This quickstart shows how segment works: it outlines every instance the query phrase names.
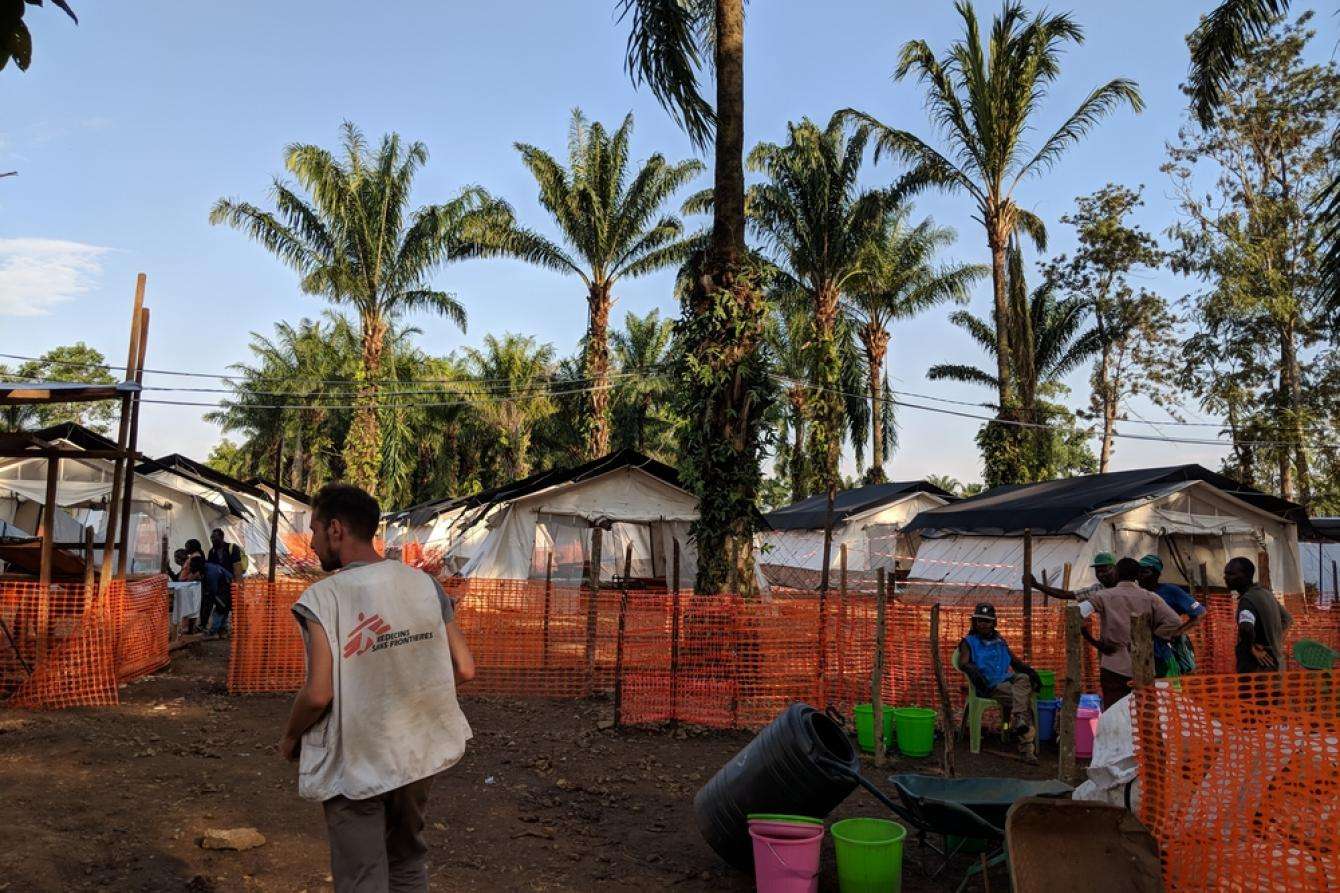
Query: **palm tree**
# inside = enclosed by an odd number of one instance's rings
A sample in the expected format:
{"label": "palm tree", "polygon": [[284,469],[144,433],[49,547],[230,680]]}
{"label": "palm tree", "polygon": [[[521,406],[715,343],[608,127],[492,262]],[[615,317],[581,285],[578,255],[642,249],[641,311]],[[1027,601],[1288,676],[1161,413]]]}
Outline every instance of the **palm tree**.
{"label": "palm tree", "polygon": [[[713,141],[713,226],[704,252],[693,260],[692,285],[678,330],[680,398],[688,416],[681,444],[681,478],[699,499],[700,519],[692,527],[699,557],[695,591],[706,594],[728,591],[747,596],[756,591],[753,552],[755,502],[762,477],[763,428],[771,397],[765,362],[760,352],[765,308],[761,293],[746,268],[743,152],[744,140],[744,0],[617,0],[617,6],[631,25],[625,64],[635,84],[646,83],[700,149]],[[709,104],[701,95],[698,77],[706,66],[715,77],[715,101]]]}
{"label": "palm tree", "polygon": [[554,412],[555,405],[550,386],[553,370],[554,351],[551,345],[537,345],[535,338],[507,333],[500,339],[492,335],[485,336],[482,349],[466,348],[464,352],[469,370],[477,384],[469,396],[482,422],[497,437],[500,471],[505,480],[515,480],[530,475],[530,446],[533,429],[537,423]]}
{"label": "palm tree", "polygon": [[943,302],[967,303],[970,286],[989,272],[984,265],[954,264],[934,265],[936,252],[952,243],[956,237],[952,228],[937,227],[929,217],[914,226],[907,225],[908,209],[901,208],[884,216],[880,232],[866,247],[861,262],[861,273],[855,278],[844,301],[844,312],[857,324],[868,370],[865,386],[875,423],[871,425],[872,461],[865,480],[870,484],[886,481],[882,463],[888,458],[890,445],[885,436],[888,427],[880,422],[892,405],[883,399],[888,388],[885,366],[891,326],[895,321],[908,319]]}
{"label": "palm tree", "polygon": [[926,482],[943,490],[949,493],[957,495],[963,487],[960,481],[953,477],[948,475],[930,474],[925,477]]}
{"label": "palm tree", "polygon": [[340,156],[313,144],[291,144],[285,151],[285,167],[297,182],[297,190],[277,177],[273,185],[274,211],[233,199],[220,199],[211,211],[210,222],[227,224],[248,234],[300,274],[302,291],[353,308],[363,353],[357,370],[358,404],[344,449],[345,473],[349,481],[376,493],[382,456],[382,438],[375,392],[383,382],[382,354],[386,333],[399,314],[424,309],[446,316],[464,330],[466,312],[455,296],[430,286],[430,276],[443,263],[479,254],[488,234],[510,225],[510,209],[477,188],[467,189],[447,203],[410,209],[410,195],[415,175],[427,159],[427,149],[418,141],[405,146],[397,134],[386,135],[374,153],[353,123],[344,123]]}
{"label": "palm tree", "polygon": [[860,271],[863,251],[879,231],[880,222],[892,203],[892,192],[861,189],[858,180],[867,140],[867,132],[859,131],[849,137],[841,120],[835,116],[823,130],[807,119],[789,125],[786,144],[761,143],[749,154],[749,168],[765,173],[766,179],[748,190],[749,225],[762,242],[765,252],[776,265],[775,287],[782,292],[805,295],[813,321],[807,376],[815,388],[808,457],[822,462],[822,481],[831,500],[836,494],[843,423],[842,359],[838,335],[840,297]]}
{"label": "palm tree", "polygon": [[669,360],[674,322],[660,317],[659,310],[653,310],[642,316],[627,312],[623,329],[611,334],[611,345],[620,380],[614,389],[615,403],[614,415],[616,435],[623,439],[623,444],[667,462],[674,459],[673,437],[678,422],[669,408],[671,383],[664,372]]}
{"label": "palm tree", "polygon": [[964,37],[938,59],[925,40],[910,41],[903,46],[894,78],[901,80],[914,70],[926,85],[929,114],[945,135],[945,153],[910,132],[886,126],[870,115],[848,109],[844,111],[876,134],[876,154],[889,152],[923,166],[932,180],[945,188],[967,192],[976,204],[977,218],[983,223],[991,256],[995,318],[1005,324],[995,326],[996,380],[1000,413],[1007,418],[1017,399],[1008,362],[1011,353],[1006,261],[1007,246],[1019,231],[1027,234],[1041,250],[1045,245],[1045,228],[1040,218],[1016,204],[1015,189],[1024,178],[1047,170],[1103,117],[1125,103],[1138,112],[1144,108],[1136,83],[1119,77],[1093,90],[1035,152],[1024,140],[1050,87],[1060,75],[1060,57],[1065,44],[1083,42],[1083,29],[1068,15],[1043,12],[1028,16],[1018,0],[1006,0],[984,46],[976,14],[968,0],[956,0],[956,9],[964,24]]}
{"label": "palm tree", "polygon": [[644,275],[682,261],[687,251],[680,219],[663,211],[672,196],[704,168],[695,160],[670,163],[659,153],[652,155],[630,179],[628,152],[634,117],[629,114],[612,134],[599,123],[588,123],[579,110],[572,111],[566,169],[548,153],[530,144],[515,144],[525,165],[539,185],[539,201],[556,222],[568,251],[534,231],[515,227],[500,245],[502,253],[517,256],[536,264],[579,276],[587,290],[588,317],[581,374],[590,389],[583,418],[588,459],[610,452],[608,320],[615,286],[620,280]]}

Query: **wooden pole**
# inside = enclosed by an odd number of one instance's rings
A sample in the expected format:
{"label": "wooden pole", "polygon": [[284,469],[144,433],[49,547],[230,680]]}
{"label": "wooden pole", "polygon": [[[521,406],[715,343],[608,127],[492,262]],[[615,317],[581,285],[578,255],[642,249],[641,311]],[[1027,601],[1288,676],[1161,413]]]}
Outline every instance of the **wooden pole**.
{"label": "wooden pole", "polygon": [[[622,705],[624,654],[627,611],[629,596],[625,575],[625,583],[620,595],[616,648],[614,694],[614,711],[613,720],[616,728],[621,724],[622,716]],[[628,548],[631,555],[631,543]]]}
{"label": "wooden pole", "polygon": [[[125,476],[120,512],[120,522],[122,547],[118,555],[118,575],[124,577],[127,573],[131,551],[137,538],[130,535],[130,523],[135,475],[134,466],[137,449],[139,418],[141,398],[137,392],[131,399],[131,418],[128,445],[127,470]],[[148,307],[140,310],[140,328],[134,374],[134,382],[142,385],[144,361],[146,354],[150,315]]]}
{"label": "wooden pole", "polygon": [[160,572],[165,574],[169,572],[170,568],[169,559],[169,539],[166,533],[160,539]]}
{"label": "wooden pole", "polygon": [[[1045,567],[1042,571],[1042,584],[1049,587],[1050,583],[1048,576],[1048,571]],[[1050,599],[1044,590],[1043,599],[1044,606],[1048,606]]]}
{"label": "wooden pole", "polygon": [[1032,588],[1031,584],[1032,568],[1032,541],[1031,528],[1025,528],[1023,535],[1023,561],[1024,565],[1023,588],[1023,649],[1025,662],[1032,663],[1033,649]]}
{"label": "wooden pole", "polygon": [[936,603],[931,606],[930,621],[930,651],[940,700],[944,730],[942,760],[942,770],[946,777],[954,777],[956,773],[954,756],[956,724],[953,719],[953,711],[939,645],[940,621],[940,604]]}
{"label": "wooden pole", "polygon": [[592,526],[592,535],[590,570],[587,582],[588,601],[585,650],[587,667],[587,683],[588,691],[594,692],[596,673],[599,583],[601,570],[603,529],[598,526]]}
{"label": "wooden pole", "polygon": [[85,598],[91,597],[95,580],[94,556],[95,540],[94,532],[92,526],[84,526],[84,549],[85,559],[84,576]]}
{"label": "wooden pole", "polygon": [[[122,399],[117,445],[118,458],[113,461],[113,479],[105,517],[105,539],[100,571],[99,588],[100,593],[105,593],[111,582],[115,558],[117,523],[122,485],[122,476],[129,458],[126,454],[131,414],[131,394],[125,394]],[[146,278],[142,272],[137,277],[126,368],[126,380],[132,380],[138,354],[143,302]],[[120,545],[124,549],[126,545],[124,541]]]}
{"label": "wooden pole", "polygon": [[1072,569],[1070,563],[1065,563],[1063,567],[1063,574],[1061,587],[1069,592],[1071,584]]}
{"label": "wooden pole", "polygon": [[884,652],[886,632],[885,624],[887,599],[885,569],[880,567],[877,571],[875,649],[871,680],[871,692],[872,714],[876,766],[882,768],[885,764],[885,744],[883,730],[882,684],[884,673]]}
{"label": "wooden pole", "polygon": [[1083,622],[1078,605],[1069,602],[1064,609],[1065,621],[1066,674],[1063,689],[1063,695],[1058,724],[1058,744],[1059,748],[1058,775],[1059,780],[1071,785],[1077,781],[1075,747],[1075,730],[1081,683],[1081,631]]}
{"label": "wooden pole", "polygon": [[1258,578],[1262,586],[1267,589],[1272,589],[1271,578],[1271,572],[1269,560],[1269,555],[1267,551],[1262,550],[1258,552],[1257,567],[1258,565]]}
{"label": "wooden pole", "polygon": [[[836,627],[836,649],[838,699],[844,699],[846,692],[844,641],[844,627],[848,597],[848,557],[847,546],[844,542],[841,546],[840,555],[839,605]],[[823,651],[825,641],[821,634],[820,679],[823,685],[826,666],[826,658]],[[822,620],[820,632],[825,634],[826,620]],[[828,694],[825,686],[824,695]]]}
{"label": "wooden pole", "polygon": [[277,544],[280,513],[280,483],[284,445],[284,434],[282,428],[282,410],[276,410],[280,415],[275,451],[272,512],[269,541],[269,554],[268,581],[272,583],[276,581],[277,565]]}
{"label": "wooden pole", "polygon": [[680,587],[681,583],[680,570],[680,546],[678,540],[674,538],[672,553],[672,616],[670,667],[671,719],[673,723],[678,721],[677,711],[679,684],[679,665],[680,651],[679,647],[681,618],[680,613]]}
{"label": "wooden pole", "polygon": [[630,542],[626,545],[623,577],[624,581],[624,589],[628,589],[628,581],[631,577],[631,572],[633,548],[633,544]]}
{"label": "wooden pole", "polygon": [[1332,575],[1332,588],[1335,600],[1340,601],[1340,569],[1337,565],[1337,561],[1333,560],[1331,563]]}
{"label": "wooden pole", "polygon": [[45,492],[39,532],[40,544],[39,588],[37,606],[37,655],[39,663],[45,658],[50,630],[50,600],[53,552],[53,545],[56,537],[55,526],[55,505],[57,498],[57,486],[59,474],[59,458],[49,456],[46,460],[46,474]]}
{"label": "wooden pole", "polygon": [[1155,666],[1150,615],[1146,614],[1131,615],[1130,626],[1132,671],[1132,681],[1135,686],[1146,686],[1152,684],[1155,677]]}
{"label": "wooden pole", "polygon": [[552,584],[553,554],[552,550],[546,550],[546,570],[544,596],[542,628],[542,666],[547,670],[549,663],[551,607],[552,599]]}

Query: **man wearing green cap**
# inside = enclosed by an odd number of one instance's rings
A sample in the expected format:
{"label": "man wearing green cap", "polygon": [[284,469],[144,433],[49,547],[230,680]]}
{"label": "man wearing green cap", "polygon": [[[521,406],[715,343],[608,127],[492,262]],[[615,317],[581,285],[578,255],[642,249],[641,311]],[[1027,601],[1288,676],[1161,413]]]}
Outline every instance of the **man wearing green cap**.
{"label": "man wearing green cap", "polygon": [[1026,575],[1026,582],[1031,588],[1039,591],[1050,597],[1066,600],[1085,600],[1091,595],[1101,590],[1115,586],[1117,582],[1116,566],[1117,560],[1111,552],[1098,552],[1090,565],[1098,582],[1074,591],[1042,584],[1031,574]]}
{"label": "man wearing green cap", "polygon": [[1164,566],[1161,559],[1156,554],[1147,554],[1139,560],[1140,569],[1138,581],[1142,588],[1159,596],[1176,613],[1187,618],[1180,628],[1166,639],[1154,637],[1155,668],[1157,676],[1166,676],[1176,659],[1178,674],[1190,672],[1195,669],[1194,654],[1184,635],[1200,622],[1206,611],[1205,607],[1179,586],[1171,583],[1160,583],[1160,576]]}

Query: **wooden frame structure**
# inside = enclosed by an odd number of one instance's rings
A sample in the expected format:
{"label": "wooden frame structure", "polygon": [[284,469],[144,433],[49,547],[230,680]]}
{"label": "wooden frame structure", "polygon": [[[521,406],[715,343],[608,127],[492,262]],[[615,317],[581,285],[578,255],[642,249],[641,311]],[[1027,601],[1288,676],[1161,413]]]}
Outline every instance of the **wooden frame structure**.
{"label": "wooden frame structure", "polygon": [[[37,538],[40,544],[39,583],[44,603],[50,590],[55,548],[73,546],[86,549],[87,566],[91,568],[92,556],[91,542],[87,536],[84,543],[67,544],[55,542],[54,515],[61,458],[113,460],[113,480],[107,506],[106,531],[98,586],[100,594],[106,592],[114,573],[124,576],[127,567],[129,546],[127,539],[134,480],[133,464],[139,457],[136,451],[139,413],[150,313],[144,305],[146,274],[137,275],[124,380],[106,385],[62,382],[0,382],[0,406],[120,400],[119,432],[115,450],[86,450],[66,448],[28,433],[0,434],[0,458],[45,458],[47,465],[45,497]],[[48,613],[39,604],[39,619]],[[118,555],[113,567],[113,554]]]}

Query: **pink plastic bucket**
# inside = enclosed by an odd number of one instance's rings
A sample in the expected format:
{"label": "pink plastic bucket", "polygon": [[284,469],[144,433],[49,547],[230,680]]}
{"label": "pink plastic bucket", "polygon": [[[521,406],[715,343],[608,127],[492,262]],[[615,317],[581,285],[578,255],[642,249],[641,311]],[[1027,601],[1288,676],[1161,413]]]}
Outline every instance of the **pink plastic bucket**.
{"label": "pink plastic bucket", "polygon": [[817,893],[821,850],[824,831],[823,826],[760,821],[749,821],[749,832],[753,842],[756,888],[759,893]]}
{"label": "pink plastic bucket", "polygon": [[1079,708],[1076,715],[1075,736],[1075,756],[1081,758],[1091,758],[1093,751],[1094,741],[1101,711],[1091,708]]}

